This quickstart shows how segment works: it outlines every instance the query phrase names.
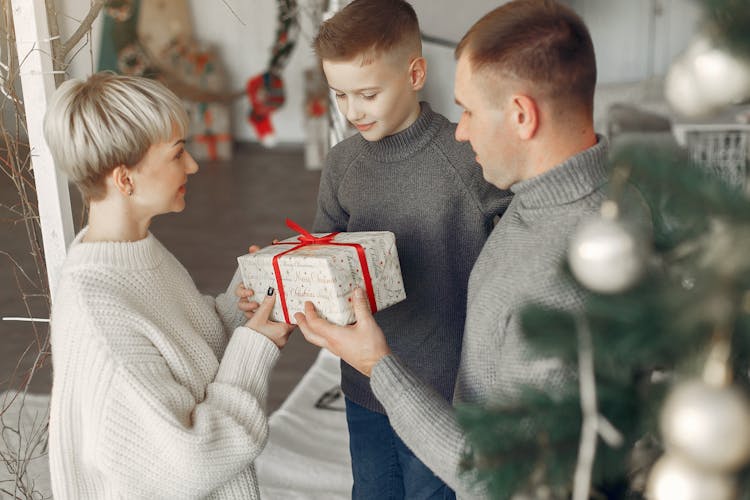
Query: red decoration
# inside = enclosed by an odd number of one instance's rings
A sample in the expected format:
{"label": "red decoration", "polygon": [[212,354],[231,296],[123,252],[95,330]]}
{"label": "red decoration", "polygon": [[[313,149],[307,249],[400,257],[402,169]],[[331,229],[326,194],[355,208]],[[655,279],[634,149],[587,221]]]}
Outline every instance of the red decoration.
{"label": "red decoration", "polygon": [[233,140],[231,134],[216,134],[208,133],[206,134],[196,134],[192,136],[193,140],[199,143],[205,144],[207,151],[207,156],[209,160],[215,160],[219,159],[218,155],[217,146],[218,142],[225,142]]}
{"label": "red decoration", "polygon": [[265,72],[254,77],[249,80],[246,87],[246,92],[250,101],[251,107],[251,111],[249,117],[249,122],[254,128],[259,139],[265,142],[273,139],[274,129],[270,119],[271,114],[284,104],[285,98],[282,78],[275,74],[270,72]]}

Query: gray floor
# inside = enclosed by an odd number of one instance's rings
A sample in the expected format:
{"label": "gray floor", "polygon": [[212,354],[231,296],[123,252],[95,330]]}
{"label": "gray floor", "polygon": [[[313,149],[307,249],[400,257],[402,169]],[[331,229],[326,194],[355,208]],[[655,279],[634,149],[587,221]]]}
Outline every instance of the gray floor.
{"label": "gray floor", "polygon": [[[214,295],[224,290],[236,266],[236,257],[244,253],[250,244],[266,245],[276,238],[283,238],[293,235],[284,223],[286,217],[292,218],[304,227],[309,227],[314,219],[315,203],[320,172],[305,170],[301,146],[283,146],[268,150],[253,144],[237,145],[234,160],[227,162],[200,162],[202,169],[189,180],[186,210],[181,213],[162,216],[154,220],[151,230],[176,256],[186,267],[202,292]],[[0,316],[28,316],[19,291],[18,280],[26,295],[35,293],[2,252],[7,252],[29,273],[33,268],[25,228],[11,211],[17,200],[16,189],[4,174],[0,173]],[[23,387],[29,372],[39,354],[39,346],[47,333],[46,326],[27,323],[0,321],[0,390]],[[318,349],[305,342],[299,331],[295,331],[271,377],[268,405],[269,413],[278,407],[314,360]],[[29,384],[29,391],[37,393],[49,392],[51,385],[50,361],[45,360],[42,367],[36,370]],[[74,189],[71,194],[76,222],[76,227],[80,227],[81,203]],[[43,302],[32,298],[30,314],[41,315],[45,310]]]}

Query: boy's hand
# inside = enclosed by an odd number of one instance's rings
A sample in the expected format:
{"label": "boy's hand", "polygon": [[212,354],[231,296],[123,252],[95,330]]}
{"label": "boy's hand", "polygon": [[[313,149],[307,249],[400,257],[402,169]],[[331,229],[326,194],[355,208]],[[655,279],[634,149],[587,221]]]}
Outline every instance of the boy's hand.
{"label": "boy's hand", "polygon": [[311,302],[305,302],[305,313],[295,313],[295,319],[306,340],[315,345],[326,348],[363,374],[369,377],[375,364],[383,357],[391,352],[382,331],[374,319],[371,312],[364,292],[359,288],[354,291],[353,304],[356,321],[355,325],[341,326],[333,324],[318,316]]}
{"label": "boy's hand", "polygon": [[285,346],[291,333],[294,329],[295,325],[280,322],[276,322],[269,319],[276,298],[274,292],[273,288],[269,288],[268,293],[261,304],[256,303],[256,309],[250,313],[251,317],[244,325],[262,334],[271,340],[280,350]]}

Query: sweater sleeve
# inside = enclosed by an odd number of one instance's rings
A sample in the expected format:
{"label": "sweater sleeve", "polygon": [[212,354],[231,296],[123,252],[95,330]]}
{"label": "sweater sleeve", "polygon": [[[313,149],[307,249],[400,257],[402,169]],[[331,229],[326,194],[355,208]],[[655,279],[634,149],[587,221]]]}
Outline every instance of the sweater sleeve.
{"label": "sweater sleeve", "polygon": [[243,281],[238,266],[225,292],[218,295],[214,301],[214,307],[222,321],[226,332],[230,333],[240,326],[244,324],[246,320],[243,313],[238,308],[238,304],[239,298],[235,295],[235,291],[238,285]]}
{"label": "sweater sleeve", "polygon": [[337,192],[338,188],[338,180],[337,171],[341,169],[339,164],[341,160],[338,153],[339,148],[335,147],[328,154],[319,187],[316,216],[312,227],[314,232],[323,232],[346,231],[348,226],[349,214],[340,206]]}
{"label": "sweater sleeve", "polygon": [[474,488],[460,475],[460,463],[465,445],[466,437],[457,421],[454,409],[443,397],[408,371],[395,355],[388,355],[375,365],[370,382],[373,392],[386,410],[390,422],[399,436],[422,462],[456,492],[458,497],[480,498],[486,495]]}
{"label": "sweater sleeve", "polygon": [[264,408],[269,374],[280,352],[267,338],[241,326],[232,336],[214,379],[197,399],[190,390],[175,379],[166,363],[158,356],[136,365],[121,364],[114,369],[108,384],[102,383],[90,411],[95,416],[94,438],[83,446],[90,446],[90,459],[97,464],[106,480],[117,483],[120,491],[132,492],[133,496],[148,498],[186,498],[198,495],[204,496],[226,483],[249,467],[265,445],[268,429]]}

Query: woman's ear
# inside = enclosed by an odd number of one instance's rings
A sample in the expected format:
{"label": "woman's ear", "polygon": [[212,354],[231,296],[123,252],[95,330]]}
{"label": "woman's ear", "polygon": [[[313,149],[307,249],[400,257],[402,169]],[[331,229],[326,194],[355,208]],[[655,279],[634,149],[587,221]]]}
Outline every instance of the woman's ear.
{"label": "woman's ear", "polygon": [[124,165],[119,165],[114,168],[108,177],[114,188],[120,193],[125,196],[132,196],[134,190],[134,186],[132,181],[130,169],[129,169]]}
{"label": "woman's ear", "polygon": [[420,56],[412,60],[409,67],[410,77],[410,82],[413,90],[418,91],[422,89],[426,80],[427,63],[425,58]]}
{"label": "woman's ear", "polygon": [[526,95],[518,94],[513,97],[514,123],[517,129],[519,137],[523,140],[528,140],[534,137],[539,127],[539,109],[534,99]]}

